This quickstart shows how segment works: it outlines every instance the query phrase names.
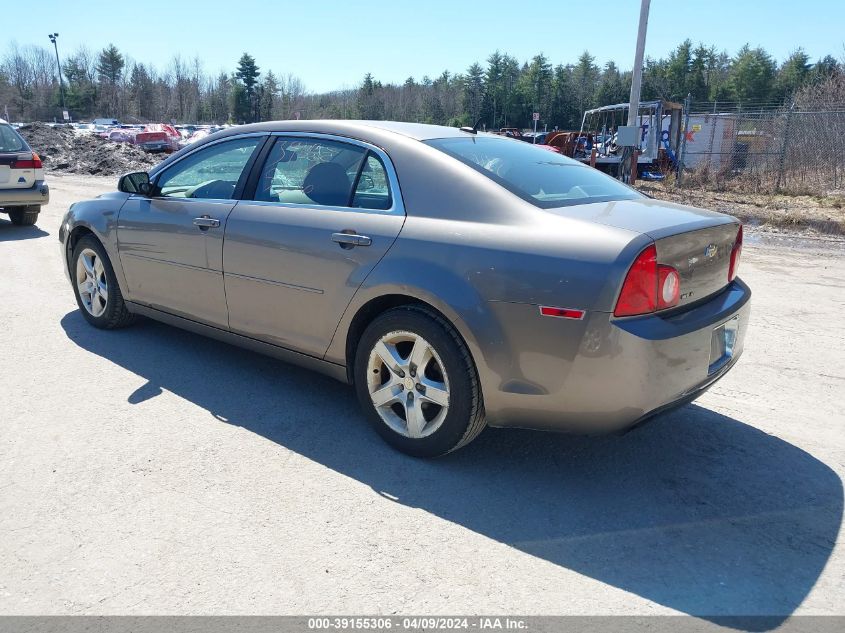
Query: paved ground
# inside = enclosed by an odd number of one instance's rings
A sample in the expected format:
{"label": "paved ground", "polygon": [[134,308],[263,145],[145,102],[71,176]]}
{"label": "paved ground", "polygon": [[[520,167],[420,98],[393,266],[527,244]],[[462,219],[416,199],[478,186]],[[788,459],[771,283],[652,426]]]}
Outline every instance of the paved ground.
{"label": "paved ground", "polygon": [[845,549],[841,529],[845,464],[845,256],[843,250],[785,240],[770,246],[749,240],[740,272],[756,293],[746,355],[735,370],[700,401],[625,436],[589,439],[519,431],[487,431],[469,448],[439,461],[415,461],[391,451],[366,427],[350,389],[318,375],[149,321],[120,332],[100,332],[85,325],[60,270],[56,234],[60,216],[70,202],[112,187],[113,182],[81,177],[54,177],[53,200],[35,229],[0,222],[0,614],[491,613],[549,614],[652,613],[845,613]]}

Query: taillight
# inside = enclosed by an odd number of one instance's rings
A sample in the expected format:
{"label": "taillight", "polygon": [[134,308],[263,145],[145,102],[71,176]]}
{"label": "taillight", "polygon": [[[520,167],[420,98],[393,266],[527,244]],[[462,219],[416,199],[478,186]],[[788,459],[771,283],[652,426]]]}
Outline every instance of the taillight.
{"label": "taillight", "polygon": [[38,169],[42,168],[42,162],[40,158],[37,153],[32,153],[31,158],[22,160],[18,159],[11,164],[11,169]]}
{"label": "taillight", "polygon": [[677,270],[670,266],[657,263],[656,246],[652,244],[644,249],[637,257],[626,275],[614,312],[616,317],[646,314],[677,305],[680,297],[680,279]]}
{"label": "taillight", "polygon": [[740,260],[743,240],[743,227],[741,224],[738,230],[737,237],[731,252],[730,262],[728,276],[728,282],[733,281],[736,277]]}
{"label": "taillight", "polygon": [[670,266],[658,264],[658,309],[663,309],[675,306],[678,302],[680,297],[680,279],[677,270]]}

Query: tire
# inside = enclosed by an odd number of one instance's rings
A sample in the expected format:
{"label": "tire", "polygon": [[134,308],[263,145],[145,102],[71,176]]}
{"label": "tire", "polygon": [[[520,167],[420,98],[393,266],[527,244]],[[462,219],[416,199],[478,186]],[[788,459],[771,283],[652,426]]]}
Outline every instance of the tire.
{"label": "tire", "polygon": [[[73,250],[70,265],[70,274],[75,297],[80,311],[85,319],[93,326],[102,329],[114,329],[127,326],[134,322],[136,316],[129,311],[124,301],[117,282],[113,267],[103,246],[93,235],[86,235],[79,240]],[[92,300],[87,292],[85,298],[80,288],[81,281],[86,279],[90,281],[91,277],[83,271],[91,269],[79,260],[85,256],[89,264],[93,261],[95,276],[100,282],[105,281],[106,299],[100,294]]]}
{"label": "tire", "polygon": [[30,226],[36,223],[40,210],[40,206],[28,206],[15,209],[8,210],[8,213],[13,224],[19,226]]}
{"label": "tire", "polygon": [[[484,407],[477,371],[468,349],[455,328],[439,315],[428,309],[418,306],[404,306],[389,310],[375,318],[364,331],[355,354],[353,375],[356,393],[366,416],[375,429],[388,444],[409,455],[430,458],[440,456],[460,448],[475,439],[485,427]],[[422,357],[423,372],[414,372],[417,345],[428,350]],[[390,356],[395,362],[393,371],[387,366],[383,356]],[[448,402],[445,409],[432,399]],[[373,398],[387,403],[377,408]],[[408,416],[416,421],[412,431]]]}

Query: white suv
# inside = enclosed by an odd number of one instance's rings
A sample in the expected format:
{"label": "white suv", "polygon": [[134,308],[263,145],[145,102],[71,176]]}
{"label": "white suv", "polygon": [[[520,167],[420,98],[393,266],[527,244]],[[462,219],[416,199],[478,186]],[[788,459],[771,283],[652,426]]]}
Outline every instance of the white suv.
{"label": "white suv", "polygon": [[0,118],[0,211],[8,213],[14,225],[32,225],[36,222],[41,206],[49,203],[49,187],[45,182],[42,162],[38,155],[32,151],[26,142],[10,124]]}

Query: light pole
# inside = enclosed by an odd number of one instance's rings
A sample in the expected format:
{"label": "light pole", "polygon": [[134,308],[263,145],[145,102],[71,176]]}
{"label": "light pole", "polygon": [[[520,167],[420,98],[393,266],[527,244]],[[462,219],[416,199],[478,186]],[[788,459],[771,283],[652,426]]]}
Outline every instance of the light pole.
{"label": "light pole", "polygon": [[63,117],[66,110],[63,80],[59,57],[57,46],[57,39],[59,35],[58,33],[52,33],[47,35],[54,46],[56,56],[57,68],[60,84],[61,106],[62,104]]}

